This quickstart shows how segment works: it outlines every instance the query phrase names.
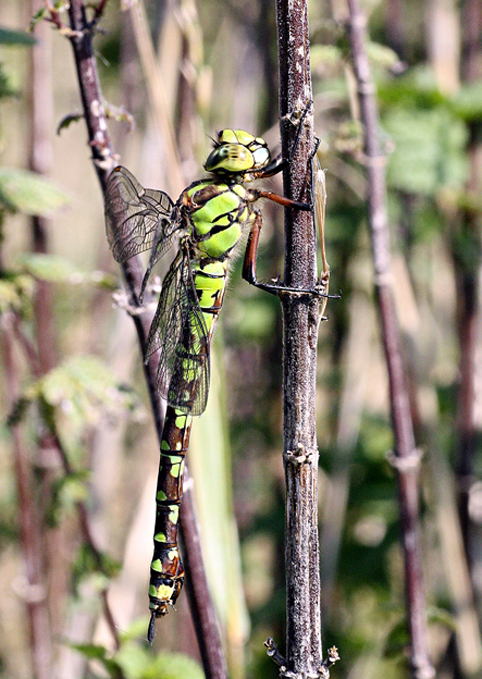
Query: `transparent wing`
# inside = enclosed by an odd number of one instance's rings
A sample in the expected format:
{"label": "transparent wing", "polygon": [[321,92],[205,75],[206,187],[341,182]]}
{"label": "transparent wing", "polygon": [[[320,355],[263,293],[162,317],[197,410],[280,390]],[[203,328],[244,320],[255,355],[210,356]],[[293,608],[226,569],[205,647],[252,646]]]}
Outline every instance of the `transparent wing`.
{"label": "transparent wing", "polygon": [[105,198],[105,215],[107,236],[114,258],[119,262],[123,262],[141,252],[152,248],[156,243],[156,262],[170,244],[172,236],[179,226],[176,222],[171,220],[171,214],[173,207],[173,200],[164,192],[142,187],[134,176],[126,168],[119,166],[114,169],[109,178]]}
{"label": "transparent wing", "polygon": [[205,409],[208,395],[210,374],[209,351],[209,336],[194,285],[188,253],[183,250],[174,261],[164,280],[157,310],[151,326],[147,343],[146,357],[160,348],[161,352],[158,373],[158,386],[161,394],[170,405],[195,416],[201,414]]}

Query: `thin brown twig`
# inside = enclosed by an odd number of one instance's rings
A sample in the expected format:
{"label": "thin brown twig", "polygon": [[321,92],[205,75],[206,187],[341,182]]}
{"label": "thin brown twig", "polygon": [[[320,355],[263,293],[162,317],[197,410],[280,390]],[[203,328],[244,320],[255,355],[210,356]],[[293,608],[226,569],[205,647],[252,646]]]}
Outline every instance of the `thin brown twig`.
{"label": "thin brown twig", "polygon": [[386,203],[385,165],[379,139],[378,109],[365,46],[365,19],[357,0],[348,0],[349,16],[349,34],[354,71],[358,89],[358,95],[365,138],[364,142],[368,180],[368,217],[371,239],[378,307],[389,380],[391,413],[395,442],[395,453],[392,460],[398,478],[402,541],[404,553],[405,581],[409,628],[411,639],[411,667],[413,676],[417,679],[430,679],[436,675],[429,657],[426,621],[426,605],[422,571],[419,525],[418,475],[421,454],[416,449],[400,341],[399,329],[394,306],[390,262],[388,222]]}
{"label": "thin brown twig", "polygon": [[[38,358],[32,345],[21,330],[19,320],[17,316],[12,314],[11,324],[12,332],[19,341],[25,352],[32,374],[39,378],[44,374],[39,365]],[[102,553],[96,544],[91,532],[87,508],[83,502],[79,501],[77,507],[81,529],[85,544],[87,544],[96,561],[98,568],[102,571]],[[52,447],[56,449],[60,459],[65,476],[72,475],[74,472],[54,425],[51,423],[48,428],[48,432],[44,437],[43,443],[47,444],[47,436],[48,438],[48,448]],[[120,648],[119,639],[116,626],[107,598],[107,588],[101,592],[103,601],[104,613],[113,637],[116,648]],[[9,392],[13,394],[17,392],[13,389]]]}
{"label": "thin brown twig", "polygon": [[[459,383],[457,397],[456,432],[456,449],[459,513],[467,559],[473,581],[473,550],[469,509],[469,499],[470,489],[474,481],[474,460],[477,431],[474,415],[475,387],[477,340],[477,326],[479,307],[479,287],[482,243],[480,236],[480,212],[472,206],[466,204],[459,215],[459,232],[452,235],[451,250],[455,274],[456,292],[456,317],[459,342]],[[469,86],[481,78],[480,58],[481,54],[480,40],[481,34],[481,8],[479,0],[469,0],[463,5],[462,38],[462,81]],[[480,119],[468,121],[467,153],[469,162],[469,173],[466,190],[474,196],[479,195],[482,183],[481,158],[482,152]],[[470,249],[470,257],[466,256]]]}
{"label": "thin brown twig", "polygon": [[[38,510],[33,490],[33,482],[31,462],[21,439],[19,425],[14,423],[12,427],[12,433],[15,473],[17,483],[18,507],[21,541],[25,564],[25,582],[20,590],[24,597],[29,625],[31,654],[32,658],[32,676],[36,679],[50,679],[53,673],[52,668],[53,656],[51,640],[50,621],[47,602],[43,555],[38,517]],[[10,410],[12,410],[19,395],[19,378],[14,352],[13,314],[4,313],[2,319],[2,335],[3,363],[8,387],[7,391],[10,401]]]}
{"label": "thin brown twig", "polygon": [[[108,175],[116,163],[116,159],[108,129],[92,43],[92,31],[86,17],[85,6],[82,0],[70,0],[69,11],[71,32],[69,36],[73,49],[83,107],[94,164],[103,192],[105,192]],[[203,652],[202,658],[206,676],[215,679],[225,679],[227,674],[221,642],[212,600],[205,577],[196,581],[196,586],[188,589],[193,618],[198,611],[211,612],[195,622],[200,648]],[[193,504],[188,496],[191,491],[187,488],[181,508],[180,523],[185,549],[189,554],[188,567],[190,562],[199,566],[203,564],[199,537],[195,518],[192,514]],[[159,441],[162,436],[164,409],[157,388],[157,372],[159,358],[155,353],[144,367],[144,371]],[[138,257],[133,257],[121,266],[130,298],[129,304],[134,307],[140,307],[137,293],[140,289],[143,276]],[[137,332],[142,356],[144,356],[148,333],[152,316],[147,312],[132,315]],[[194,578],[196,571],[187,570],[188,578]]]}

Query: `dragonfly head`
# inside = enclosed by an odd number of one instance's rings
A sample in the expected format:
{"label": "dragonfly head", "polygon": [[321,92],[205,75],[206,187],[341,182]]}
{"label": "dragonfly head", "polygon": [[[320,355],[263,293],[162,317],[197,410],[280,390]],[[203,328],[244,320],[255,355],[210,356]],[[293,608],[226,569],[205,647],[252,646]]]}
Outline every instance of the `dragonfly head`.
{"label": "dragonfly head", "polygon": [[215,140],[213,149],[209,155],[204,166],[206,171],[222,175],[242,175],[248,172],[257,171],[262,169],[269,164],[271,157],[268,147],[264,139],[252,135],[242,130],[225,129],[219,132],[217,140]]}

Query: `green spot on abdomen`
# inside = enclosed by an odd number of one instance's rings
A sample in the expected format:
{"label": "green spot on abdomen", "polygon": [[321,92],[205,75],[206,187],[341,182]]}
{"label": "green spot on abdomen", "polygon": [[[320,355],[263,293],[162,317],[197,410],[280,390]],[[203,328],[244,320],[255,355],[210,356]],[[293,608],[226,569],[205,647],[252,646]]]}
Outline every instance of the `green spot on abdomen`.
{"label": "green spot on abdomen", "polygon": [[151,569],[161,573],[162,571],[162,564],[160,559],[156,559],[151,562]]}
{"label": "green spot on abdomen", "polygon": [[179,514],[179,506],[177,505],[171,505],[171,510],[169,514],[169,519],[174,525],[178,522]]}

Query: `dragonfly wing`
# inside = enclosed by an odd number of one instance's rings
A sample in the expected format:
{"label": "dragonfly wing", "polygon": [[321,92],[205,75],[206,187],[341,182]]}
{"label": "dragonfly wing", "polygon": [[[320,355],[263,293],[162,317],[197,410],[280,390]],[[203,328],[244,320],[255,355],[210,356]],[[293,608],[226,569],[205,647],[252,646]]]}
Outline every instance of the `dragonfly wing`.
{"label": "dragonfly wing", "polygon": [[182,252],[173,263],[164,280],[157,310],[150,329],[147,345],[146,357],[161,348],[158,375],[158,386],[161,394],[170,405],[193,415],[200,415],[206,407],[209,385],[210,370],[209,357],[209,336],[194,285],[189,259],[187,252]]}
{"label": "dragonfly wing", "polygon": [[149,189],[145,189],[127,169],[119,166],[110,175],[107,186],[105,200],[105,213],[107,236],[115,261],[123,262],[137,254],[152,247],[157,240],[158,259],[168,246],[177,227],[176,223],[171,220],[171,214],[173,207],[173,201],[165,192]]}
{"label": "dragonfly wing", "polygon": [[184,317],[180,340],[177,347],[169,388],[168,399],[169,403],[194,416],[201,415],[206,409],[210,380],[210,339],[205,320],[199,304],[198,297],[194,285],[189,261],[185,274],[183,296],[186,301],[186,307],[190,311]]}
{"label": "dragonfly wing", "polygon": [[[182,324],[182,310],[179,303],[182,269],[184,265],[184,258],[181,252],[173,262],[162,283],[162,288],[156,312],[152,321],[148,337],[145,356],[148,357],[162,347],[165,361],[173,353],[179,340]],[[162,392],[167,391],[167,387]]]}

